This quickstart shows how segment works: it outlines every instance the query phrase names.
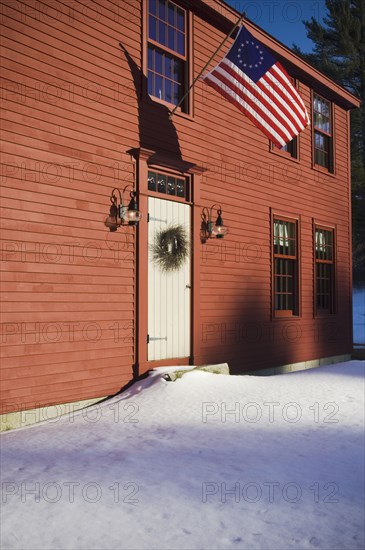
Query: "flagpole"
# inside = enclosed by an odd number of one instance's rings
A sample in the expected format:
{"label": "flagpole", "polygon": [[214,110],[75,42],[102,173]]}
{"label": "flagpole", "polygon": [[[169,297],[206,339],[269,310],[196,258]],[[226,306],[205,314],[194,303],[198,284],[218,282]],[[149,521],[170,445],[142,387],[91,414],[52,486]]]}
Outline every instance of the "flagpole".
{"label": "flagpole", "polygon": [[242,14],[227,36],[224,39],[201,70],[194,80],[178,103],[170,113],[169,116],[170,121],[176,111],[188,95],[195,84],[202,74],[206,69],[209,65],[218,52],[219,52],[226,42],[231,36],[235,30],[240,24],[244,18],[244,14]]}

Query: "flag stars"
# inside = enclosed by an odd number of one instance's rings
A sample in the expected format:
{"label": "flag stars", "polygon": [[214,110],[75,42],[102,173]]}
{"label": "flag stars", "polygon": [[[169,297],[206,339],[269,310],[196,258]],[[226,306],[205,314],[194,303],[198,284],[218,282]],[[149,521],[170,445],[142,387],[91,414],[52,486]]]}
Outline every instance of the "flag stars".
{"label": "flag stars", "polygon": [[[252,40],[247,39],[240,43],[238,48],[236,51],[236,61],[237,65],[244,67],[242,68],[247,68],[251,69],[255,68],[259,68],[262,64],[264,60],[264,52],[259,44]],[[248,49],[252,48],[255,50],[254,59],[252,59],[252,63],[245,62],[245,58],[247,47]]]}

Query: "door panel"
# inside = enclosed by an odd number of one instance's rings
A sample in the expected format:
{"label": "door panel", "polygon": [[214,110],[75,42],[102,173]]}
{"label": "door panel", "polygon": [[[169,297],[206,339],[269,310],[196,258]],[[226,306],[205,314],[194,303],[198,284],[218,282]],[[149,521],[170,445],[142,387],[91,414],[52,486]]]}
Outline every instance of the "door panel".
{"label": "door panel", "polygon": [[187,234],[191,239],[190,206],[183,203],[149,197],[148,245],[149,249],[148,272],[148,360],[154,360],[185,357],[190,357],[191,287],[190,254],[184,263],[178,270],[166,272],[162,271],[160,266],[153,261],[151,250],[151,246],[158,231],[166,229],[172,225],[182,225],[185,229]]}

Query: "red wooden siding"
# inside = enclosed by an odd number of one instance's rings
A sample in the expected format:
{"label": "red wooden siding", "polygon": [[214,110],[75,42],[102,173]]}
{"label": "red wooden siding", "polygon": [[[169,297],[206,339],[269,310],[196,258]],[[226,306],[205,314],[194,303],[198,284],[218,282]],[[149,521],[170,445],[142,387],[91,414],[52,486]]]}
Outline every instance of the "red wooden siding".
{"label": "red wooden siding", "polygon": [[[351,352],[351,275],[349,199],[348,118],[344,107],[350,107],[351,98],[316,72],[298,67],[299,89],[309,111],[311,106],[311,82],[321,79],[320,92],[343,97],[343,104],[334,105],[335,175],[312,169],[312,130],[307,129],[299,136],[299,162],[273,153],[266,137],[230,104],[200,81],[193,92],[193,115],[175,115],[170,123],[167,108],[148,98],[140,100],[143,87],[140,70],[145,62],[141,26],[144,2],[136,0],[65,3],[2,0],[3,29],[2,102],[2,272],[3,312],[1,320],[3,353],[2,388],[2,412],[113,394],[132,378],[134,365],[145,342],[145,318],[136,319],[137,294],[139,311],[144,312],[143,273],[139,279],[134,258],[147,233],[146,215],[140,224],[138,243],[135,229],[128,226],[110,234],[102,223],[108,214],[110,190],[133,183],[138,167],[143,178],[147,168],[129,155],[131,149],[145,147],[171,158],[169,167],[180,170],[183,160],[202,169],[202,175],[193,174],[195,250],[194,254],[195,284],[194,346],[192,353],[195,364],[228,361],[234,373]],[[297,318],[271,319],[271,213],[300,220],[300,314]],[[315,317],[313,299],[313,223],[335,228],[336,254],[336,314]],[[208,11],[191,16],[191,28],[194,35],[193,74],[197,74],[224,36],[224,28],[216,29]],[[224,222],[231,230],[224,240],[212,240],[201,246],[198,236],[201,207],[221,203]],[[222,2],[208,2],[225,19],[234,22],[238,15]],[[140,205],[147,205],[146,182],[139,181]],[[274,47],[295,66],[295,58],[273,42]],[[141,363],[140,373],[152,366]],[[121,41],[128,54],[118,46]]]}
{"label": "red wooden siding", "polygon": [[[312,137],[309,128],[299,136],[299,162],[280,157],[270,152],[268,139],[217,93],[198,82],[195,91],[195,125],[181,118],[175,119],[185,157],[207,168],[203,176],[200,194],[201,206],[208,206],[218,202],[222,205],[224,222],[230,227],[230,233],[223,241],[211,240],[201,247],[201,317],[198,329],[201,342],[201,355],[196,362],[228,361],[234,373],[351,352],[351,263],[350,248],[348,152],[347,148],[348,128],[346,111],[335,105],[334,124],[336,135],[335,176],[312,169]],[[282,319],[271,319],[270,211],[283,215],[299,218],[300,242],[300,316]],[[313,220],[336,226],[337,248],[337,314],[314,319],[313,298]],[[224,36],[216,36],[211,27],[196,18],[194,30],[196,73]],[[309,111],[311,107],[311,89],[301,81],[299,88]]]}
{"label": "red wooden siding", "polygon": [[[3,412],[106,395],[116,392],[132,378],[134,358],[135,296],[134,229],[127,227],[115,234],[108,232],[103,223],[108,212],[110,191],[134,181],[134,165],[126,150],[139,144],[136,128],[132,121],[136,111],[135,94],[118,42],[123,37],[135,57],[139,55],[138,29],[139,3],[132,0],[121,7],[111,2],[65,4],[52,2],[2,2],[2,118],[2,308],[2,380]],[[127,18],[135,28],[129,32],[122,23]]]}

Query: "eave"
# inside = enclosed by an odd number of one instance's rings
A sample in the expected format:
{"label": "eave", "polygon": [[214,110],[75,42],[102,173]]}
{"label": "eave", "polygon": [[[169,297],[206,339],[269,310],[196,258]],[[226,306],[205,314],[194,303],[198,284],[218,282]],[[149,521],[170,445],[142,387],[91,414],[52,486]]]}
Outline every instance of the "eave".
{"label": "eave", "polygon": [[[361,102],[357,97],[312,66],[275,38],[255,24],[245,18],[244,23],[253,35],[265,45],[285,67],[290,75],[311,87],[319,93],[347,110],[359,107]],[[224,34],[228,34],[239,18],[239,12],[224,2],[224,0],[215,0],[215,6],[213,8],[211,0],[208,5],[204,0],[182,0],[182,3],[200,17],[215,27]],[[216,61],[218,61],[219,53]]]}

